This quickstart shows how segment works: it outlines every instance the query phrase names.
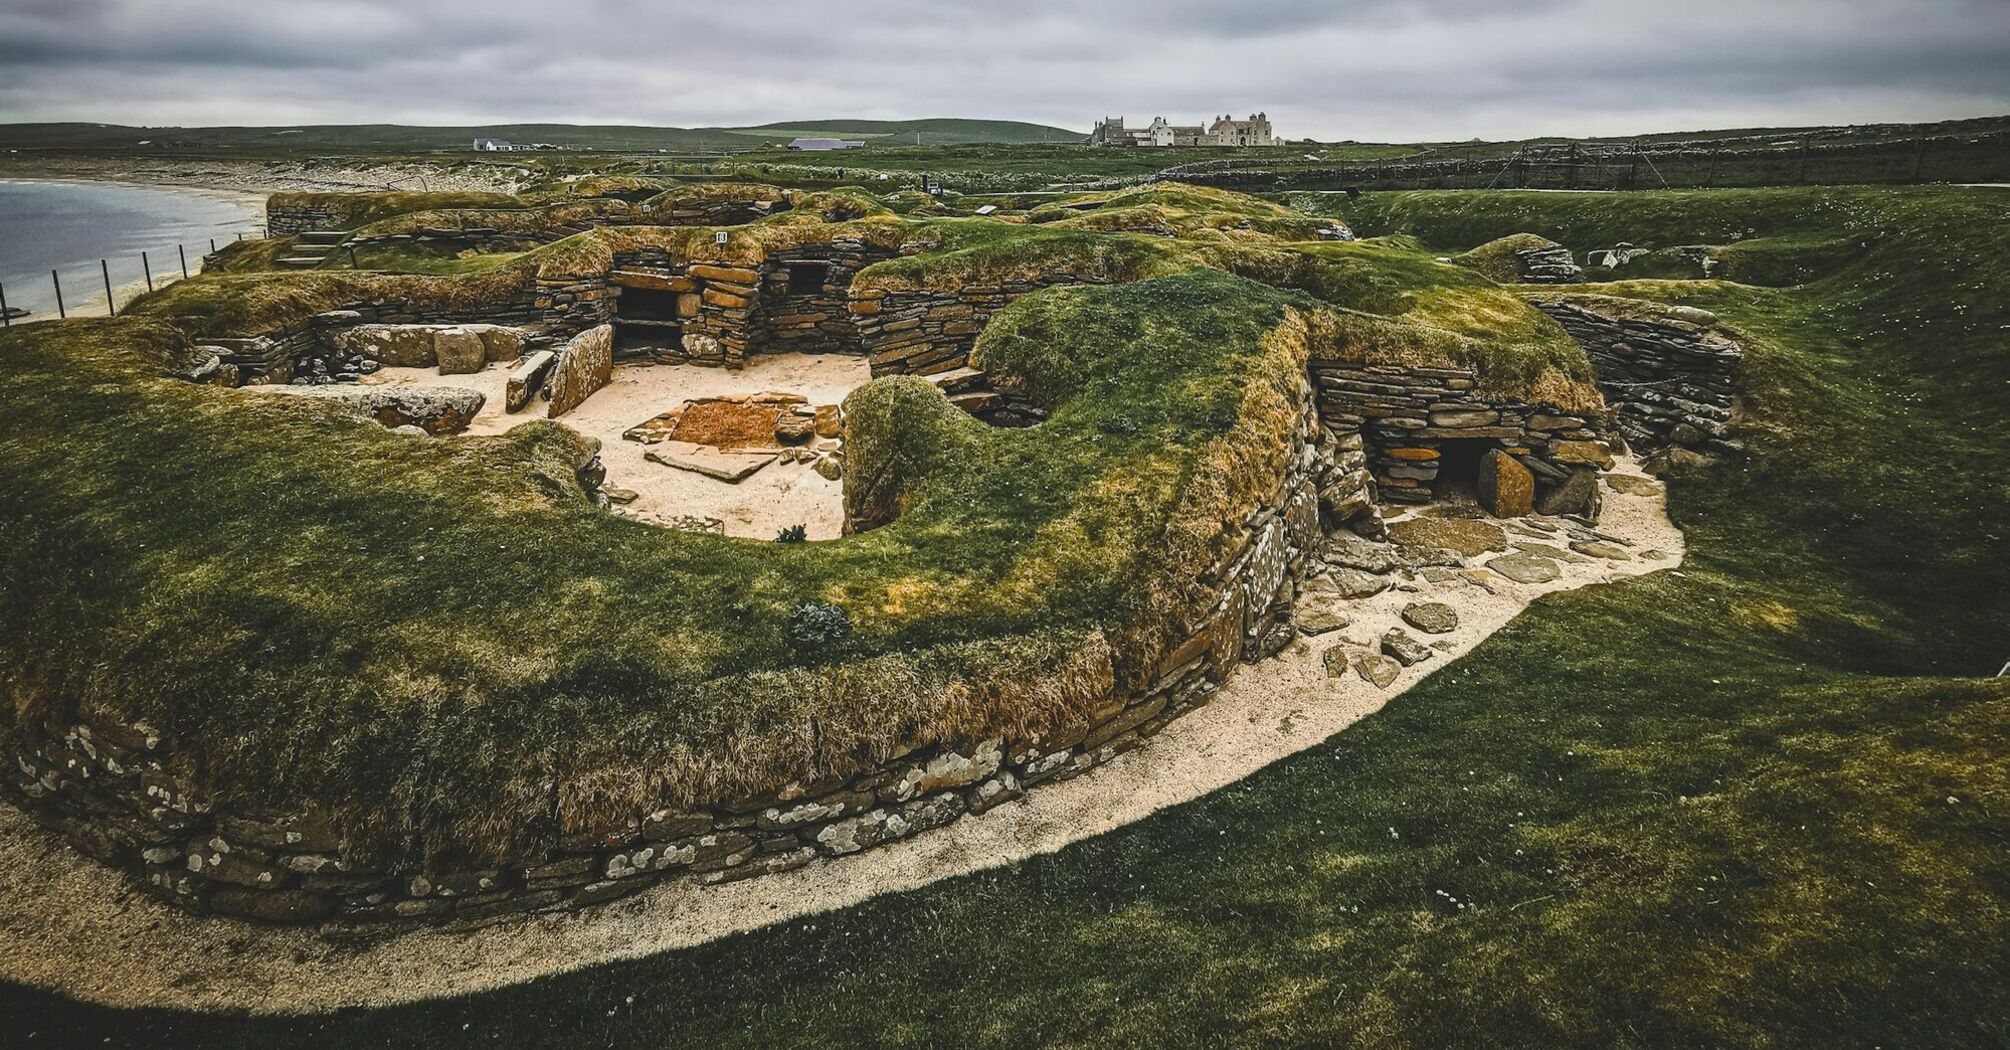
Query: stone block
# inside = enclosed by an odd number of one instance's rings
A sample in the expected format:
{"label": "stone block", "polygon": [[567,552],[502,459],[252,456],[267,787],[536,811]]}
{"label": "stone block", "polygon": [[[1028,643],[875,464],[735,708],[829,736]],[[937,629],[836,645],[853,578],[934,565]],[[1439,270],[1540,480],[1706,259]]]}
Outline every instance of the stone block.
{"label": "stone block", "polygon": [[428,367],[437,364],[434,347],[436,328],[423,325],[369,324],[355,326],[337,334],[333,341],[338,349],[390,366],[409,367]]}
{"label": "stone block", "polygon": [[477,335],[483,343],[486,359],[491,362],[506,362],[518,360],[522,356],[525,342],[523,331],[506,325],[486,324],[469,324],[460,327]]}
{"label": "stone block", "polygon": [[486,348],[478,334],[462,328],[443,328],[435,334],[434,349],[439,371],[441,375],[472,374],[482,371],[488,360]]}
{"label": "stone block", "polygon": [[1490,449],[1481,457],[1476,491],[1481,506],[1494,516],[1500,518],[1524,517],[1533,511],[1534,480],[1530,470],[1500,449]]}
{"label": "stone block", "polygon": [[543,386],[557,360],[557,354],[549,350],[541,350],[523,359],[507,378],[505,410],[515,412],[526,406]]}
{"label": "stone block", "polygon": [[1572,516],[1596,522],[1602,508],[1602,495],[1596,470],[1580,469],[1573,472],[1571,476],[1543,496],[1538,507],[1544,514]]}
{"label": "stone block", "polygon": [[278,396],[310,397],[333,403],[348,411],[374,419],[388,427],[415,425],[434,435],[455,433],[466,428],[485,403],[485,397],[477,390],[454,387],[331,386],[275,388]]}
{"label": "stone block", "polygon": [[710,281],[720,281],[742,285],[753,285],[759,283],[760,275],[756,270],[736,267],[707,264],[694,264],[687,269],[691,276]]}

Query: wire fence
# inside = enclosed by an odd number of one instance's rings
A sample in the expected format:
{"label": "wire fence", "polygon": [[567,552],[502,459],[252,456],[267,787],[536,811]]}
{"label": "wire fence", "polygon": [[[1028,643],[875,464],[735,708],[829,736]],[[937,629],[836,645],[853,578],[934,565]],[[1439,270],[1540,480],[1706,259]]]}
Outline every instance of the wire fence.
{"label": "wire fence", "polygon": [[182,242],[140,250],[135,257],[102,257],[93,271],[86,264],[70,266],[67,280],[63,267],[48,268],[46,281],[0,283],[0,326],[11,326],[16,320],[47,319],[50,309],[58,320],[76,316],[115,316],[135,298],[201,272],[212,256],[232,243],[266,238],[263,226],[249,231],[232,227],[197,242]]}

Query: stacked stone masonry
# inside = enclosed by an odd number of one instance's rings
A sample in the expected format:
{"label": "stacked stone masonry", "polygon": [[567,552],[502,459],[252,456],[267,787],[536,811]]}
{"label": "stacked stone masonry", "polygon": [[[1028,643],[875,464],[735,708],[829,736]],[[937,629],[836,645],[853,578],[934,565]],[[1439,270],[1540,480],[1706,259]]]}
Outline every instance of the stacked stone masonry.
{"label": "stacked stone masonry", "polygon": [[1535,300],[1533,304],[1553,318],[1584,348],[1593,365],[1606,402],[1617,411],[1617,430],[1637,450],[1648,455],[1675,445],[1701,452],[1736,453],[1743,448],[1731,435],[1737,407],[1737,385],[1743,358],[1743,347],[1715,330],[1716,316],[1699,309],[1676,307],[1660,308],[1661,317],[1620,317],[1580,302]]}
{"label": "stacked stone masonry", "polygon": [[280,206],[268,201],[266,212],[267,235],[275,237],[295,235],[304,232],[341,229],[344,225],[344,217],[331,208],[323,205],[298,205]]}
{"label": "stacked stone masonry", "polygon": [[1146,742],[1172,720],[1205,704],[1240,662],[1276,653],[1294,636],[1290,614],[1323,539],[1321,494],[1366,487],[1357,436],[1338,436],[1318,421],[1310,384],[1300,385],[1301,417],[1290,456],[1270,495],[1243,520],[1224,524],[1227,554],[1198,581],[1200,592],[1215,595],[1154,672],[1115,694],[1070,731],[1037,740],[992,739],[922,748],[846,780],[804,785],[709,806],[639,812],[623,823],[573,832],[547,854],[476,870],[392,872],[360,865],[328,822],[311,816],[228,810],[203,797],[173,772],[175,743],[149,727],[86,717],[53,722],[19,733],[0,790],[87,855],[140,876],[159,897],[188,910],[273,922],[484,921],[511,914],[585,907],[625,897],[671,877],[717,884],[800,867],[818,858],[840,858],[982,813],[1041,785],[1074,778]]}
{"label": "stacked stone masonry", "polygon": [[[1475,395],[1479,377],[1470,369],[1372,365],[1316,359],[1311,366],[1318,391],[1320,414],[1327,425],[1341,432],[1358,432],[1380,497],[1392,502],[1421,503],[1433,501],[1443,461],[1455,442],[1472,442],[1500,450],[1528,470],[1543,497],[1562,492],[1581,493],[1585,486],[1570,484],[1576,475],[1610,467],[1612,460],[1605,436],[1608,419],[1566,413],[1536,405],[1491,403]],[[1550,513],[1587,513],[1593,509],[1552,502]]]}

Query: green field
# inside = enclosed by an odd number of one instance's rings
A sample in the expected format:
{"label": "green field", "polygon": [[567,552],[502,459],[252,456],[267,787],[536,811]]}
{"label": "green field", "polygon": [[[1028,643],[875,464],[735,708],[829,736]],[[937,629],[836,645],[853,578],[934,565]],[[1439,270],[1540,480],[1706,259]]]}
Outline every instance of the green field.
{"label": "green field", "polygon": [[295,1019],[107,1011],[16,988],[0,994],[23,1045],[198,1046],[1137,1046],[1997,1048],[2010,1040],[2010,679],[1989,679],[2009,656],[2010,478],[2010,190],[1824,188],[1617,195],[1376,193],[1334,207],[1365,234],[1407,234],[1447,256],[1511,232],[1535,232],[1577,248],[1735,243],[1728,280],[1632,282],[1609,291],[1707,307],[1748,338],[1746,459],[1674,475],[1671,511],[1692,545],[1681,570],[1547,598],[1476,650],[1346,733],[1223,791],[1056,854],[692,949],[441,1002]]}

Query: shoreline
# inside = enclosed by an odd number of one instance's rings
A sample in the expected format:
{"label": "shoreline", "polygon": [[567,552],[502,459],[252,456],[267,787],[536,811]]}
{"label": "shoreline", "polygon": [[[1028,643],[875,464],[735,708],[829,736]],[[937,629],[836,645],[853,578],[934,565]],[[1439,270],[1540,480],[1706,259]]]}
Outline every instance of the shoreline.
{"label": "shoreline", "polygon": [[[198,198],[223,202],[243,210],[245,225],[263,231],[267,192],[230,187],[128,177],[99,177],[71,174],[11,174],[0,163],[0,186],[102,186],[179,193]],[[91,269],[86,260],[66,267],[63,309],[59,314],[46,279],[25,282],[27,295],[10,296],[10,305],[30,309],[29,315],[12,319],[9,324],[27,324],[65,319],[107,317],[107,293],[98,274],[87,272],[78,284],[76,268]],[[121,308],[149,291],[146,277],[130,277],[128,272],[115,272],[111,297]],[[157,291],[182,280],[178,257],[164,256],[157,258],[152,288]],[[201,274],[202,247],[199,243],[190,262],[190,277]],[[115,269],[126,270],[128,259]]]}
{"label": "shoreline", "polygon": [[[1613,560],[1567,555],[1549,583],[1517,584],[1484,568],[1413,582],[1346,606],[1350,626],[1295,641],[1276,657],[1243,666],[1210,703],[1170,723],[1150,742],[1072,780],[1051,784],[983,814],[854,856],[715,887],[674,880],[597,909],[513,917],[478,926],[387,930],[270,926],[184,913],[154,899],[126,875],[75,852],[13,807],[0,807],[0,892],[21,905],[0,921],[0,978],[108,1007],[293,1015],[410,1003],[489,991],[560,973],[682,949],[1049,853],[1212,793],[1332,738],[1468,653],[1544,595],[1680,568],[1686,539],[1667,516],[1666,489],[1626,457],[1616,472],[1643,480],[1607,492],[1601,528],[1658,557]],[[1377,688],[1352,672],[1330,675],[1321,654],[1332,646],[1367,647],[1410,601],[1441,600],[1457,606],[1459,623],[1451,633],[1432,635],[1436,655]],[[1511,544],[1546,534],[1509,526]]]}
{"label": "shoreline", "polygon": [[0,179],[110,183],[137,186],[210,190],[258,197],[262,209],[263,198],[277,192],[302,191],[364,192],[390,190],[496,190],[510,192],[538,176],[532,169],[506,167],[483,161],[483,167],[469,167],[467,162],[441,164],[420,160],[382,161],[303,158],[288,160],[255,161],[250,159],[28,154],[0,154]]}
{"label": "shoreline", "polygon": [[107,185],[143,189],[173,189],[255,208],[262,214],[271,191],[244,189],[225,186],[167,180],[147,181],[131,177],[96,177],[80,175],[17,175],[0,172],[0,183],[87,185]]}

